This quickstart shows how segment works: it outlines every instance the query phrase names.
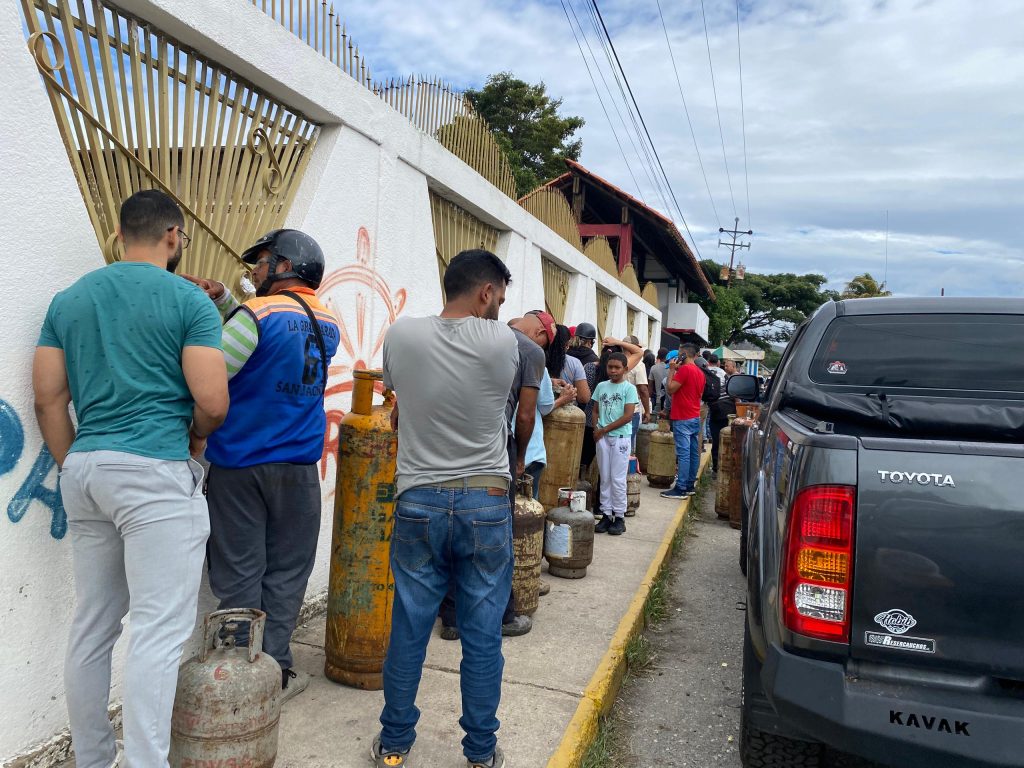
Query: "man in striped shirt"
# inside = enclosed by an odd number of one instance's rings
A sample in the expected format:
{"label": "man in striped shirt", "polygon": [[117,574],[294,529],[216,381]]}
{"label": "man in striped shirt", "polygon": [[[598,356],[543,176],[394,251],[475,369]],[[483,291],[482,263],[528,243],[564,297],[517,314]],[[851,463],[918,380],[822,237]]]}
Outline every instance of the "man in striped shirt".
{"label": "man in striped shirt", "polygon": [[293,670],[289,645],[314,561],[320,528],[321,496],[317,463],[322,454],[326,420],[323,403],[329,364],[339,345],[340,333],[335,317],[314,295],[324,272],[324,257],[317,243],[303,232],[286,229],[269,232],[243,254],[244,261],[255,265],[254,282],[259,286],[256,297],[240,305],[222,283],[184,276],[204,288],[226,318],[222,340],[228,373],[231,405],[223,427],[208,440],[206,456],[211,465],[208,485],[211,531],[208,554],[210,585],[222,608],[256,608],[267,612],[263,649],[281,665],[283,697],[290,698],[305,688],[310,676]]}

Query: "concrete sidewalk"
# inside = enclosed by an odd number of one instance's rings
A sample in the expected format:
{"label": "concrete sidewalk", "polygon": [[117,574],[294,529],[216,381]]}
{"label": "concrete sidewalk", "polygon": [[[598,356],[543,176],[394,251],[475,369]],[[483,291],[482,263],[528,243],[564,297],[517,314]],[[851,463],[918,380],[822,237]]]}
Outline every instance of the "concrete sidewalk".
{"label": "concrete sidewalk", "polygon": [[[530,635],[504,639],[505,666],[502,700],[498,715],[502,723],[498,737],[512,768],[544,768],[557,751],[593,677],[598,670],[652,563],[677,517],[679,502],[660,498],[659,492],[644,481],[638,516],[627,519],[627,534],[617,537],[596,535],[594,561],[583,580],[568,580],[547,576],[546,569],[543,577],[553,589],[541,600]],[[334,684],[323,677],[325,620],[321,616],[299,629],[292,644],[297,667],[314,675],[307,692],[286,704],[282,713],[277,766],[281,768],[354,768],[367,766],[371,740],[379,731],[378,716],[383,703],[383,693],[361,691]],[[422,714],[410,763],[415,768],[458,768],[466,765],[461,752],[459,673],[461,644],[440,640],[436,628],[428,649],[426,664],[417,702]]]}

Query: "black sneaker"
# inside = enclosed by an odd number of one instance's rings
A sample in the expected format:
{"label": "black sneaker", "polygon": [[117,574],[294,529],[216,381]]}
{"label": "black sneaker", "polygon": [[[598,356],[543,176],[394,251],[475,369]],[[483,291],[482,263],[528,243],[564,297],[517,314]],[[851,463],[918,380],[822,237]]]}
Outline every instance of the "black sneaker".
{"label": "black sneaker", "polygon": [[615,536],[624,534],[626,530],[625,522],[624,518],[616,517],[614,521],[608,529],[609,535]]}
{"label": "black sneaker", "polygon": [[440,634],[441,639],[450,641],[460,640],[460,633],[457,627],[442,626]]}
{"label": "black sneaker", "polygon": [[614,524],[613,519],[607,516],[602,516],[601,520],[597,524],[595,528],[595,533],[604,533],[610,531]]}

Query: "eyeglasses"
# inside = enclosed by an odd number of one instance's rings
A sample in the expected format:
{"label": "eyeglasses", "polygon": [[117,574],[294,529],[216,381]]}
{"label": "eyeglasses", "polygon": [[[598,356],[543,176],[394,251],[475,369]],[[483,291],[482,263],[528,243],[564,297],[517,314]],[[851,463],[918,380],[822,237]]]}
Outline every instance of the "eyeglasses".
{"label": "eyeglasses", "polygon": [[186,249],[190,246],[191,238],[180,226],[175,225],[175,226],[168,227],[166,231],[177,231],[182,241],[182,248]]}

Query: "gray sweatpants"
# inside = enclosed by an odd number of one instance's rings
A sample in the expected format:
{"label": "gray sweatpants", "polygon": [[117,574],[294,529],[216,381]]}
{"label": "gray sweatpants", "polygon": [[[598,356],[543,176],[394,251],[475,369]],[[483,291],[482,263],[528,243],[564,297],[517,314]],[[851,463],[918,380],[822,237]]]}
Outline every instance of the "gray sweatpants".
{"label": "gray sweatpants", "polygon": [[195,626],[198,594],[209,524],[206,500],[201,493],[203,472],[198,462],[160,460],[121,452],[97,451],[68,454],[60,475],[61,492],[68,519],[73,560],[76,606],[65,661],[65,688],[77,768],[109,768],[115,757],[115,739],[108,717],[113,647],[122,630],[122,618],[128,613],[130,637],[125,668],[123,704],[125,759],[129,768],[167,768],[172,708],[183,647]]}
{"label": "gray sweatpants", "polygon": [[[207,490],[212,530],[208,550],[210,587],[220,602],[220,609],[255,608],[267,612],[263,648],[284,670],[292,667],[290,643],[315,559],[321,516],[321,497],[317,465],[271,463],[236,469],[211,465]],[[247,634],[240,634],[237,641],[247,641]]]}

